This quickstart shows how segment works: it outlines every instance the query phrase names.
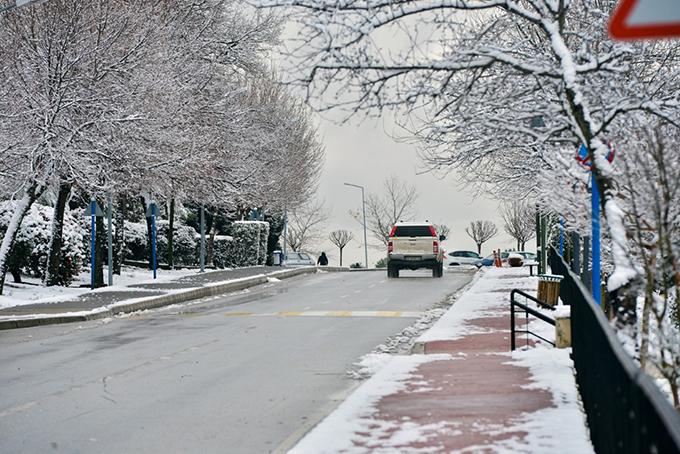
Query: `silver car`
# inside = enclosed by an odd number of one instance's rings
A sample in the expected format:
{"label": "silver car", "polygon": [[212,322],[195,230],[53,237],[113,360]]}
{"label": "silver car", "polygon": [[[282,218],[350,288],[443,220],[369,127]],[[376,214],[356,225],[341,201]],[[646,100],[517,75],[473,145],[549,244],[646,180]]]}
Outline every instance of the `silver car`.
{"label": "silver car", "polygon": [[314,266],[316,263],[314,259],[310,254],[303,252],[288,252],[284,258],[281,265],[290,267],[305,266]]}
{"label": "silver car", "polygon": [[459,250],[447,253],[446,259],[446,263],[450,266],[467,265],[473,265],[479,267],[482,259],[476,252],[470,251]]}

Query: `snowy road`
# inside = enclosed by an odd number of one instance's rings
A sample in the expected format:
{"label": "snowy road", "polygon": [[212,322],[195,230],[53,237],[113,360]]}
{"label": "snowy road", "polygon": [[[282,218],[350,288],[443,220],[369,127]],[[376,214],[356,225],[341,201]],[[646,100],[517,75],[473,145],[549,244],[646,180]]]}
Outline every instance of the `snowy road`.
{"label": "snowy road", "polygon": [[353,363],[388,338],[413,323],[419,314],[466,284],[473,275],[467,272],[446,273],[443,279],[432,279],[427,272],[405,272],[400,279],[387,280],[384,272],[331,273],[274,282],[241,294],[218,297],[196,303],[110,320],[0,332],[0,451],[4,453],[37,452],[95,452],[99,453],[196,452],[259,453],[284,450],[341,402],[357,383],[345,375]]}

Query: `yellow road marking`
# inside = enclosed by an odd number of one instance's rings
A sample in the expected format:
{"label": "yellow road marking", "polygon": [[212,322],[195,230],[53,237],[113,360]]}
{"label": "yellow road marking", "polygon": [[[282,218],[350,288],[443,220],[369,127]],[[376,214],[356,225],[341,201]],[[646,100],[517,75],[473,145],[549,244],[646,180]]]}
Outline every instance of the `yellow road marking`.
{"label": "yellow road marking", "polygon": [[229,317],[230,316],[249,316],[254,314],[250,312],[227,312],[229,313],[225,313],[224,315]]}
{"label": "yellow road marking", "polygon": [[303,312],[299,311],[283,311],[285,312],[280,312],[275,315],[278,315],[284,317],[299,316],[303,314]]}

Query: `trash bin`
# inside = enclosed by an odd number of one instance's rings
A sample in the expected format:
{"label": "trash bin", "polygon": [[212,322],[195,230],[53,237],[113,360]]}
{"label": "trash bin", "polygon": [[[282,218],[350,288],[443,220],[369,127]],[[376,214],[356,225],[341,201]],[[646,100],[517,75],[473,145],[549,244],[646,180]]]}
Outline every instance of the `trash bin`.
{"label": "trash bin", "polygon": [[537,299],[538,299],[548,305],[552,306],[556,306],[558,301],[560,290],[560,283],[563,278],[561,275],[540,274],[538,277],[538,290]]}
{"label": "trash bin", "polygon": [[281,250],[276,250],[272,252],[272,264],[275,266],[281,266],[282,264],[282,258],[283,254]]}

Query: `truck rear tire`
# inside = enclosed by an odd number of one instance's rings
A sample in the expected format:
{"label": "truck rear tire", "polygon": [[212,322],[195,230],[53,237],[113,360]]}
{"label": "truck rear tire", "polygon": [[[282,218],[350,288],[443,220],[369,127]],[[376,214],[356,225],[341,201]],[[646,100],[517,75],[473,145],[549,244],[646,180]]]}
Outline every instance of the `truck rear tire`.
{"label": "truck rear tire", "polygon": [[395,267],[391,266],[388,265],[388,269],[387,272],[388,278],[398,278],[399,276],[399,269]]}

